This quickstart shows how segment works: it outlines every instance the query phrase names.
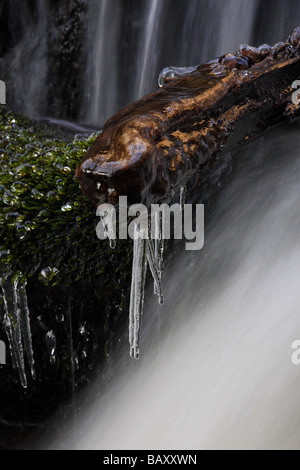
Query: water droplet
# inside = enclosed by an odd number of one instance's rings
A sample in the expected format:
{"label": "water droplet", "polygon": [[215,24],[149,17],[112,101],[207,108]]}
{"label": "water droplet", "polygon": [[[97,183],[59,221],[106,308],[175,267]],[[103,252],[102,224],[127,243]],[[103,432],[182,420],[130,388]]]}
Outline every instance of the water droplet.
{"label": "water droplet", "polygon": [[59,199],[58,195],[53,191],[49,191],[46,195],[46,198],[50,204],[57,202]]}
{"label": "water droplet", "polygon": [[11,187],[11,191],[16,195],[18,195],[22,194],[27,191],[28,188],[26,184],[22,182],[18,181],[17,181],[13,183]]}
{"label": "water droplet", "polygon": [[61,207],[61,211],[66,212],[71,211],[73,208],[71,204],[69,203],[65,204],[65,205]]}
{"label": "water droplet", "polygon": [[63,323],[65,318],[63,313],[59,312],[58,314],[57,312],[55,319],[56,317],[56,322],[59,323]]}
{"label": "water droplet", "polygon": [[48,331],[46,335],[46,342],[49,356],[49,360],[52,365],[54,365],[56,361],[56,354],[55,356],[57,341],[56,343],[56,338],[55,334],[52,329],[51,331]]}
{"label": "water droplet", "polygon": [[41,270],[39,277],[39,281],[42,282],[47,285],[52,281],[54,277],[58,275],[59,271],[57,268],[54,268],[48,267]]}
{"label": "water droplet", "polygon": [[27,232],[28,233],[25,228],[23,224],[19,223],[18,222],[16,226],[17,230],[17,235],[20,240],[23,240],[26,236]]}
{"label": "water droplet", "polygon": [[15,227],[17,223],[22,221],[22,218],[18,212],[10,212],[5,215],[5,218],[7,222],[7,226],[11,227]]}
{"label": "water droplet", "polygon": [[47,210],[42,210],[38,213],[38,217],[45,218],[49,215],[48,214]]}
{"label": "water droplet", "polygon": [[79,333],[81,336],[85,336],[86,334],[86,329],[84,325],[83,325],[82,326],[81,325],[79,329]]}
{"label": "water droplet", "polygon": [[198,65],[193,67],[168,67],[163,69],[159,75],[158,82],[159,86],[162,87],[166,84],[173,79],[181,77],[189,74],[193,72],[197,69]]}
{"label": "water droplet", "polygon": [[23,164],[22,164],[15,169],[15,173],[20,176],[25,176],[31,174],[33,169],[32,165],[28,164],[30,163],[25,163]]}
{"label": "water droplet", "polygon": [[31,197],[37,200],[40,200],[44,198],[44,195],[42,193],[35,189],[32,189],[31,193]]}
{"label": "water droplet", "polygon": [[37,318],[37,322],[39,327],[44,330],[45,330],[46,332],[47,328],[46,326],[42,315],[39,315]]}
{"label": "water droplet", "polygon": [[26,221],[24,225],[25,230],[28,232],[29,232],[36,229],[37,227],[37,226],[36,222],[32,221]]}
{"label": "water droplet", "polygon": [[18,198],[13,195],[9,190],[6,190],[4,193],[3,197],[2,199],[4,204],[12,206],[18,203]]}

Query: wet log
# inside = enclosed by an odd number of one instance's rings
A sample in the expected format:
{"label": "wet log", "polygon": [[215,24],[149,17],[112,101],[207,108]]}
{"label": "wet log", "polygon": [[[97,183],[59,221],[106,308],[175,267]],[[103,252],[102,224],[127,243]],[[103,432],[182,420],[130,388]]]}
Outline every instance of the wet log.
{"label": "wet log", "polygon": [[116,204],[120,195],[126,195],[131,203],[142,202],[148,205],[153,202],[168,201],[179,187],[196,178],[204,172],[213,168],[226,152],[261,135],[270,127],[299,115],[299,106],[292,101],[293,92],[292,83],[300,77],[300,28],[298,27],[290,35],[286,42],[273,46],[263,45],[257,48],[242,44],[237,54],[227,54],[204,65],[200,65],[187,75],[167,80],[161,89],[120,110],[105,124],[103,130],[77,170],[77,175],[84,193],[98,204],[105,201]]}

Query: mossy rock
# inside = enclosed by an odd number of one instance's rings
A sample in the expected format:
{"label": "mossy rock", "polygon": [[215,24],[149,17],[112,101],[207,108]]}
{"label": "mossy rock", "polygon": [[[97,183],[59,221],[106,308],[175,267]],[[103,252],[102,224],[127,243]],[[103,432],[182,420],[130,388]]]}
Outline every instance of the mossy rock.
{"label": "mossy rock", "polygon": [[[95,226],[97,222],[95,208],[82,193],[75,175],[75,169],[97,136],[93,134],[86,138],[75,138],[70,142],[57,137],[54,132],[46,129],[21,116],[16,116],[5,107],[1,107],[0,122],[0,192],[1,196],[0,219],[1,263],[16,271],[20,271],[30,277],[38,274],[49,266],[52,270],[48,277],[49,283],[53,285],[57,284],[74,285],[74,282],[86,280],[91,276],[100,275],[107,270],[107,263],[98,262],[105,254],[111,256],[111,249],[96,238]],[[107,281],[107,275],[102,278]]]}
{"label": "mossy rock", "polygon": [[[0,106],[0,272],[9,271],[26,277],[37,379],[29,381],[28,390],[24,391],[20,384],[18,374],[13,368],[9,356],[7,365],[0,368],[1,385],[0,392],[1,408],[0,419],[9,422],[35,422],[38,427],[48,414],[74,393],[74,389],[86,384],[99,364],[104,363],[109,366],[111,346],[118,342],[122,331],[126,327],[131,274],[132,248],[130,241],[119,241],[115,250],[110,249],[108,242],[98,240],[96,233],[96,207],[83,195],[75,175],[75,170],[87,150],[94,142],[96,133],[84,138],[77,136],[71,139],[20,115],[13,114],[6,106]],[[49,331],[53,331],[56,337],[55,363],[51,365],[45,337]],[[25,424],[20,432],[13,428],[17,439],[27,432]],[[0,339],[5,340],[6,335],[0,326]]]}

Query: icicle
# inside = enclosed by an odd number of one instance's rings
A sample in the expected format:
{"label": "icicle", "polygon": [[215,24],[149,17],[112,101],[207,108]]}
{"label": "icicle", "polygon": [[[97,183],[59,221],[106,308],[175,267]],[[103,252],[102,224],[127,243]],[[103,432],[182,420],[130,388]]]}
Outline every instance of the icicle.
{"label": "icicle", "polygon": [[165,85],[171,80],[175,78],[179,78],[185,75],[189,74],[193,72],[197,69],[197,66],[191,67],[175,67],[171,66],[171,67],[164,68],[160,73],[158,79],[158,81],[159,87],[163,87]]}
{"label": "icicle", "polygon": [[5,277],[3,273],[0,279],[0,283],[2,292],[3,306],[3,315],[2,322],[8,338],[9,347],[10,355],[12,362],[12,364],[15,371],[17,368],[17,364],[15,356],[15,351],[13,343],[13,337],[10,319],[7,312],[8,312],[8,305],[9,303],[7,290],[5,287]]}
{"label": "icicle", "polygon": [[13,366],[18,370],[21,383],[24,388],[27,388],[27,380],[25,368],[23,347],[22,340],[22,330],[20,309],[18,305],[18,298],[17,289],[18,279],[11,273],[7,273],[0,279],[3,296],[5,312],[4,319],[4,326],[8,337],[10,353],[12,358]]}
{"label": "icicle", "polygon": [[[154,213],[154,258],[156,262],[158,269],[160,279],[161,281],[163,266],[164,243],[163,225],[164,212],[158,211]],[[154,294],[159,295],[156,282],[154,285]]]}
{"label": "icicle", "polygon": [[143,313],[145,281],[148,263],[154,280],[154,291],[159,297],[159,303],[163,304],[163,295],[161,277],[162,279],[162,271],[164,247],[164,242],[163,225],[164,215],[162,211],[157,211],[154,215],[153,221],[154,225],[153,233],[155,241],[146,239],[147,228],[141,228],[136,224],[134,228],[134,242],[133,255],[132,278],[129,317],[129,333],[130,353],[131,357],[138,359],[139,355],[139,346],[141,319]]}
{"label": "icicle", "polygon": [[[1,288],[0,291],[0,325],[3,324],[4,324],[4,316],[5,314],[4,309],[4,305],[3,296],[1,294]],[[1,279],[0,281],[0,286],[1,284]]]}
{"label": "icicle", "polygon": [[154,232],[155,236],[155,258],[157,261],[158,268],[160,273],[162,272],[163,263],[164,247],[164,241],[163,224],[164,212],[158,211],[159,212],[155,212],[154,220],[155,228]]}
{"label": "icicle", "polygon": [[147,258],[148,262],[154,281],[154,291],[159,297],[159,303],[162,305],[164,302],[162,287],[161,278],[161,273],[159,270],[157,262],[157,258],[155,256],[155,250],[154,245],[152,240],[149,240],[147,248]]}
{"label": "icicle", "polygon": [[109,239],[110,248],[113,249],[115,249],[117,244],[115,239]]}
{"label": "icicle", "polygon": [[183,211],[184,209],[185,202],[186,190],[186,186],[184,185],[183,184],[180,188],[180,210]]}
{"label": "icicle", "polygon": [[56,361],[56,338],[55,333],[51,330],[52,331],[48,331],[46,335],[46,343],[48,351],[49,356],[49,360],[52,366],[53,365],[54,365]]}
{"label": "icicle", "polygon": [[132,358],[139,359],[139,347],[140,331],[141,319],[143,311],[144,301],[144,294],[147,265],[147,252],[148,240],[144,238],[145,233],[144,229],[140,228],[135,224],[134,233],[133,264],[132,269],[132,279],[129,318],[129,332],[130,354]]}
{"label": "icicle", "polygon": [[21,384],[25,389],[27,386],[27,381],[24,357],[24,348],[26,353],[31,371],[32,378],[35,379],[36,375],[35,370],[35,364],[33,352],[30,322],[30,316],[27,299],[26,290],[26,282],[24,278],[21,274],[14,274],[10,272],[3,275],[0,280],[1,289],[3,294],[4,312],[3,324],[8,338],[9,347],[13,368],[19,372]]}
{"label": "icicle", "polygon": [[115,213],[114,209],[108,208],[106,208],[104,212],[103,216],[101,216],[101,220],[103,225],[104,232],[106,236],[109,240],[110,247],[111,249],[115,249],[117,244],[116,240],[116,236],[114,228]]}
{"label": "icicle", "polygon": [[26,287],[27,281],[21,278],[19,282],[17,290],[18,300],[21,316],[21,325],[23,341],[25,350],[27,355],[28,361],[31,371],[31,375],[34,381],[36,377],[35,364],[33,352],[32,339],[30,323],[30,315],[27,298],[26,291]]}
{"label": "icicle", "polygon": [[76,386],[75,381],[75,374],[76,360],[74,352],[73,337],[72,316],[72,302],[70,297],[69,296],[68,302],[67,317],[68,337],[70,360],[71,385],[73,397],[74,399],[74,394]]}

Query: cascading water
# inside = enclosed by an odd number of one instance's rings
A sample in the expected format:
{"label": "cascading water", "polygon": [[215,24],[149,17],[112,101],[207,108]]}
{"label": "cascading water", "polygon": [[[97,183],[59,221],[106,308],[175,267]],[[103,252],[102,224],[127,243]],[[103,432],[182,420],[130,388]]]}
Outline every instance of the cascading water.
{"label": "cascading water", "polygon": [[156,73],[156,54],[153,52],[158,49],[159,45],[158,36],[163,3],[159,0],[148,0],[145,16],[146,20],[144,37],[140,45],[138,57],[139,80],[136,83],[137,90],[136,93],[137,98],[139,98],[147,93],[151,87],[151,83],[153,79],[152,75]]}
{"label": "cascading water", "polygon": [[53,437],[53,443],[43,442],[42,448],[65,448],[118,450],[133,449],[282,449],[299,448],[300,433],[299,394],[300,379],[299,368],[292,364],[292,344],[300,335],[299,295],[300,246],[299,241],[300,218],[299,205],[300,149],[299,124],[279,128],[232,155],[232,173],[226,177],[217,195],[210,202],[206,212],[205,245],[201,251],[187,253],[179,246],[172,259],[167,258],[164,275],[165,305],[156,307],[151,298],[152,286],[146,291],[142,333],[143,351],[139,364],[127,359],[125,370],[119,361],[120,349],[114,368],[114,379],[109,391],[98,398],[102,382],[94,384],[94,398],[90,389],[88,396],[83,396],[81,406],[87,410],[75,427],[81,430],[80,437],[68,429],[59,442]]}
{"label": "cascading water", "polygon": [[[117,106],[118,92],[118,75],[117,68],[118,56],[116,53],[120,39],[119,36],[119,9],[115,1],[107,0],[100,1],[93,0],[89,2],[87,12],[89,28],[88,35],[88,48],[91,52],[87,56],[87,63],[84,81],[84,90],[85,96],[84,109],[83,113],[86,120],[93,123],[102,122],[109,117]],[[110,85],[108,93],[103,93],[109,80]]]}
{"label": "cascading water", "polygon": [[49,58],[47,40],[45,32],[49,27],[49,4],[48,0],[38,1],[33,15],[28,9],[25,2],[21,2],[14,0],[9,0],[7,7],[11,10],[10,14],[13,15],[17,14],[19,23],[18,28],[21,35],[15,46],[10,49],[0,60],[0,73],[1,79],[5,81],[7,92],[7,102],[15,109],[19,110],[30,117],[40,117],[47,114],[47,92],[49,84],[47,80],[48,76],[48,62]]}
{"label": "cascading water", "polygon": [[[47,0],[28,2],[9,0],[5,6],[13,19],[15,11],[19,11],[18,35],[6,25],[8,46],[0,50],[0,78],[6,82],[8,103],[12,108],[33,117],[78,118],[82,123],[100,126],[119,108],[156,88],[158,73],[166,66],[189,66],[199,64],[229,51],[233,52],[244,42],[258,45],[264,42],[273,44],[277,41],[284,39],[300,20],[299,2],[292,0],[274,0],[271,8],[261,0],[189,0],[185,2],[178,0],[142,0],[138,2],[131,0],[94,0],[88,1],[74,0],[70,3],[79,18],[77,28],[81,38],[78,42],[81,46],[72,53],[78,56],[78,65],[66,64],[59,70],[52,69],[58,60],[55,56],[64,57],[64,49],[74,47],[74,38],[70,33],[75,28],[67,18],[63,17],[54,22],[55,16],[67,14],[63,8],[57,12]],[[75,76],[80,93],[74,93],[71,78]],[[58,28],[65,21],[64,32]],[[17,28],[12,20],[12,28]]]}

